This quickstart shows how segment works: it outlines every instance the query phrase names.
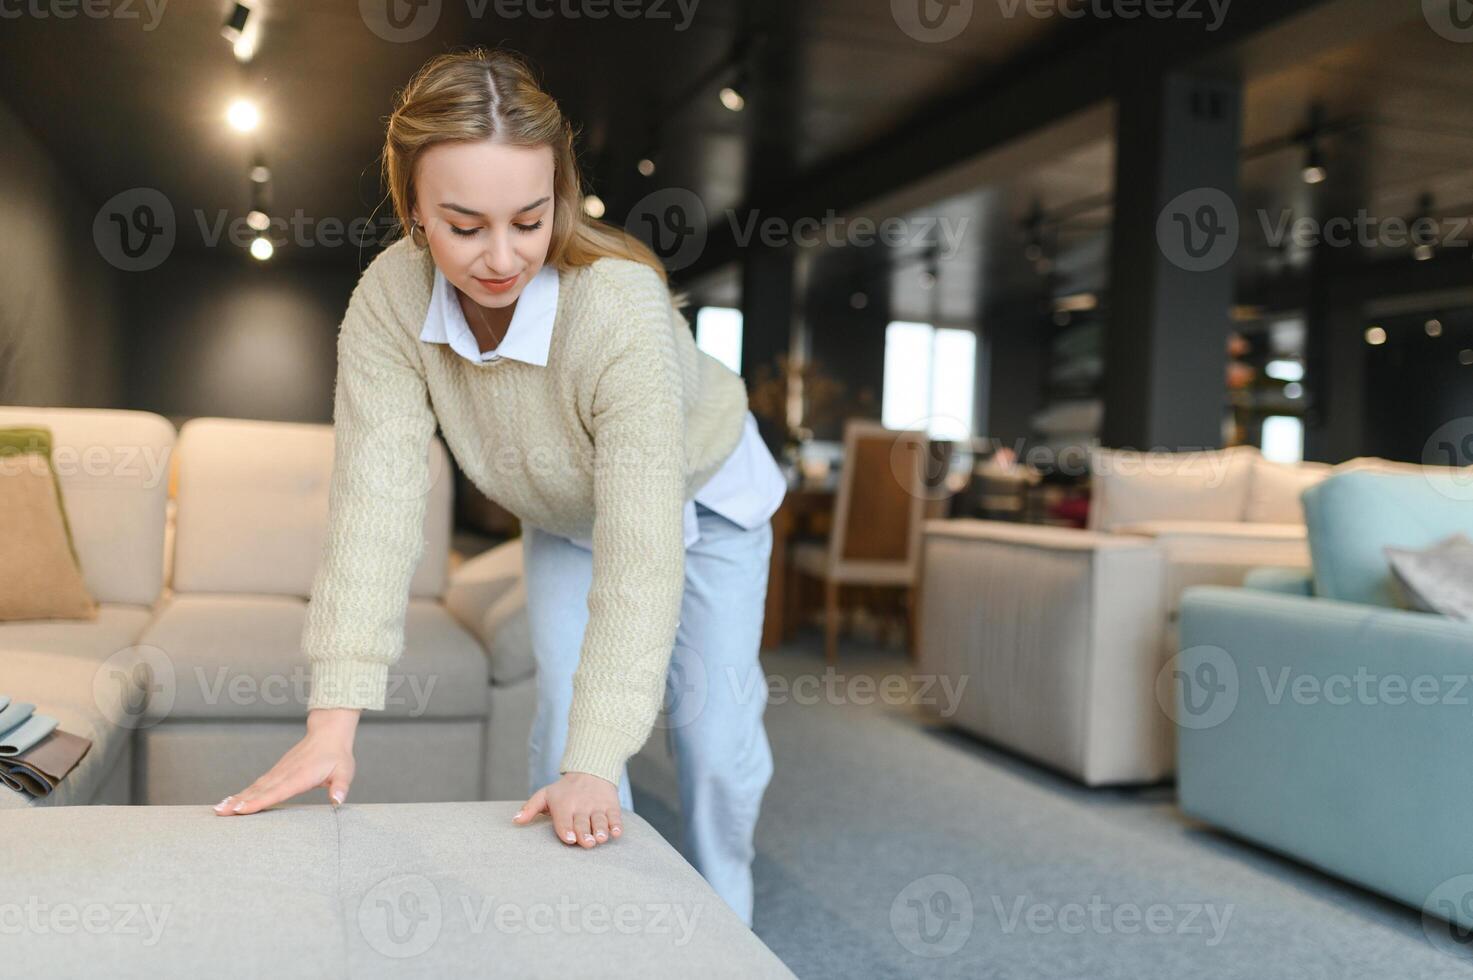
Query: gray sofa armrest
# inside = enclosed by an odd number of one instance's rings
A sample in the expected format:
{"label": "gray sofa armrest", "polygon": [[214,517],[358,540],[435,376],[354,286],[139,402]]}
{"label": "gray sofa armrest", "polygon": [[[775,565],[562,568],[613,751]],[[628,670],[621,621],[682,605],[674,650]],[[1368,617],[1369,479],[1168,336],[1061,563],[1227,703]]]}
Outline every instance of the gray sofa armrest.
{"label": "gray sofa armrest", "polygon": [[525,610],[525,592],[522,574],[522,540],[518,538],[503,543],[463,563],[452,572],[444,600],[448,610],[480,643],[487,654],[493,685],[508,685],[531,676],[535,668]]}

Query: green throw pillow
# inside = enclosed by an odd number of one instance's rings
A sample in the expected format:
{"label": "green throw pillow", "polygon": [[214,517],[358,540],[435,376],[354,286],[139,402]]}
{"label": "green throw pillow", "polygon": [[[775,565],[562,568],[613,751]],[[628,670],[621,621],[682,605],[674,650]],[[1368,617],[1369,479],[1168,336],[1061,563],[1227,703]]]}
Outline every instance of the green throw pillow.
{"label": "green throw pillow", "polygon": [[52,434],[49,428],[41,426],[0,428],[0,458],[27,453],[37,453],[45,458],[50,472],[70,551],[79,568],[80,560],[75,547],[59,482],[52,459]]}

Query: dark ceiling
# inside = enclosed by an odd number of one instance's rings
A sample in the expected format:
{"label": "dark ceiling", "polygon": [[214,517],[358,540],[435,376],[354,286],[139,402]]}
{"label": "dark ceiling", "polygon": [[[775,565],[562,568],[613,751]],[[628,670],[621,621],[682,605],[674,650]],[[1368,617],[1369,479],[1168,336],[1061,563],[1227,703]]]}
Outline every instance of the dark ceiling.
{"label": "dark ceiling", "polygon": [[[256,0],[262,31],[259,51],[248,66],[238,66],[219,30],[230,4],[224,0],[171,0],[155,22],[144,0],[134,0],[136,18],[24,16],[0,22],[0,92],[94,206],[128,187],[157,187],[175,206],[182,248],[200,242],[198,223],[242,216],[250,205],[247,165],[258,148],[273,168],[271,211],[281,217],[387,219],[377,171],[382,126],[396,90],[431,54],[470,43],[505,44],[529,55],[582,134],[580,148],[589,179],[617,221],[644,194],[661,187],[689,187],[713,214],[757,200],[817,202],[826,186],[897,186],[893,200],[866,200],[865,213],[944,216],[969,223],[959,251],[945,260],[938,299],[921,298],[905,285],[916,256],[879,252],[899,310],[935,301],[943,318],[966,322],[996,298],[1060,287],[1095,288],[1102,275],[1114,159],[1106,59],[1192,57],[1245,79],[1243,199],[1247,271],[1302,263],[1303,257],[1262,245],[1256,212],[1332,213],[1362,205],[1379,214],[1411,214],[1422,193],[1434,193],[1439,214],[1473,211],[1473,99],[1467,99],[1473,44],[1456,44],[1432,31],[1416,3],[1357,0],[1236,0],[1231,21],[1253,30],[1176,44],[1163,25],[1009,15],[1005,3],[976,2],[966,31],[937,44],[908,35],[883,0],[707,0],[636,4],[640,17],[568,16],[599,4],[433,0],[421,8],[417,41],[385,40],[384,0]],[[1039,97],[1059,138],[1041,139],[1032,155],[993,150],[938,175],[915,160],[917,180],[901,182],[913,158],[948,139],[967,147],[974,134],[955,121],[1013,77],[1045,78],[1053,88]],[[1326,145],[1333,179],[1311,190],[1298,179],[1303,150],[1282,140],[1302,126],[1316,103],[1342,128]],[[1020,223],[1035,204],[1046,213],[1057,256],[1052,285],[1024,255]],[[756,69],[747,112],[729,113],[715,98],[731,58],[746,40]],[[264,110],[261,130],[244,138],[223,125],[223,107],[237,94],[254,95]],[[657,133],[660,152],[655,178],[640,177],[633,167]],[[283,249],[282,262],[345,256],[320,247]],[[1102,40],[1140,33],[1142,44],[1101,48]],[[863,182],[866,153],[885,162]],[[1320,18],[1291,20],[1288,13],[1313,9]]]}

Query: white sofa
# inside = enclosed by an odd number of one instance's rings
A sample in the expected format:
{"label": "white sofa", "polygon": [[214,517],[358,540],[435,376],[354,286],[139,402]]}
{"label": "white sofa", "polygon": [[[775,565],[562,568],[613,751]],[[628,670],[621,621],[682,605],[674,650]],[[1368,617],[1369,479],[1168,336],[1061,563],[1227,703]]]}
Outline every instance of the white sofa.
{"label": "white sofa", "polygon": [[[175,428],[163,417],[144,412],[0,406],[0,426],[41,425],[53,432],[53,460],[85,583],[98,605],[96,620],[41,620],[0,622],[0,689],[15,700],[36,703],[38,712],[58,718],[59,728],[90,739],[92,747],[75,768],[41,804],[131,803],[131,777],[135,745],[131,723],[138,705],[131,649],[148,624],[163,589],[165,519],[169,469],[175,442]],[[26,806],[32,801],[25,794],[0,786],[0,809]]]}
{"label": "white sofa", "polygon": [[1321,464],[1286,466],[1265,461],[1255,448],[1183,454],[1094,452],[1093,496],[1088,530],[971,520],[927,521],[923,551],[920,658],[924,669],[967,685],[951,722],[1091,785],[1158,781],[1174,771],[1174,732],[1154,696],[1155,679],[1176,649],[1176,618],[1183,589],[1198,584],[1238,585],[1252,567],[1309,568],[1309,554],[1297,495],[1331,471]]}
{"label": "white sofa", "polygon": [[[45,424],[53,429],[67,515],[72,520],[87,583],[102,605],[97,622],[37,621],[0,624],[0,689],[59,718],[61,728],[93,739],[95,746],[53,794],[38,801],[0,787],[0,806],[88,803],[207,804],[252,782],[301,736],[311,675],[299,644],[311,585],[323,546],[333,451],[332,426],[201,418],[186,423],[177,435],[168,420],[145,412],[9,408],[0,410],[0,424]],[[353,797],[358,802],[462,801],[526,796],[526,741],[533,701],[531,644],[525,627],[519,540],[497,546],[450,574],[451,482],[444,446],[434,440],[423,557],[413,579],[406,617],[406,651],[391,672],[387,710],[363,714]],[[66,469],[66,459],[90,452],[99,465]],[[177,462],[177,501],[168,508],[170,462]],[[138,461],[97,473],[104,458]]]}

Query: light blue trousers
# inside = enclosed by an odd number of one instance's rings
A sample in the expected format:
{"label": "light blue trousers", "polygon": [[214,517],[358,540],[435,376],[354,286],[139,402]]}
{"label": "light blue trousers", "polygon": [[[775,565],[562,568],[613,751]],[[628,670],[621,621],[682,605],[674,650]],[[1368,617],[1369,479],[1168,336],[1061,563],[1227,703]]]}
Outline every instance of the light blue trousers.
{"label": "light blue trousers", "polygon": [[[697,503],[700,538],[686,550],[684,594],[666,687],[665,711],[659,720],[677,767],[686,858],[750,927],[752,921],[754,836],[761,801],[774,767],[763,721],[768,687],[758,658],[764,615],[772,537],[770,521],[749,530]],[[537,706],[529,741],[531,791],[557,781],[566,741],[574,672],[577,667],[588,617],[587,598],[592,576],[592,553],[564,538],[524,524],[523,554],[529,626],[537,669]],[[622,808],[633,811],[626,766],[617,789]]]}

